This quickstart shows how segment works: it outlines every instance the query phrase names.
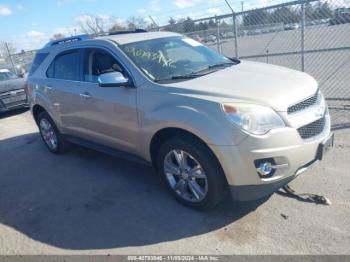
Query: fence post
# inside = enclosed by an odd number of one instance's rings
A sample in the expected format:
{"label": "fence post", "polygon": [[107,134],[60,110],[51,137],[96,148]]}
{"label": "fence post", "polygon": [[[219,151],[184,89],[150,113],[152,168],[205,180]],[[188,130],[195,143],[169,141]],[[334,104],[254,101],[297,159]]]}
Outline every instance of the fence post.
{"label": "fence post", "polygon": [[10,48],[9,50],[8,43],[6,42],[4,43],[8,54],[8,57],[10,60],[12,67],[14,73],[17,74],[17,73],[14,63],[12,56],[11,52],[10,54]]}
{"label": "fence post", "polygon": [[300,20],[301,28],[301,71],[304,72],[305,70],[305,4],[304,0],[300,0],[301,2],[301,22]]}
{"label": "fence post", "polygon": [[[236,15],[236,14],[229,2],[226,0],[225,1],[227,5],[231,11],[232,12],[233,24],[233,29],[235,41],[234,43],[235,47],[235,56],[238,60],[239,57],[238,52],[238,45],[237,32]],[[242,5],[242,13],[243,11],[243,3]]]}
{"label": "fence post", "polygon": [[269,49],[266,49],[266,63],[269,64]]}
{"label": "fence post", "polygon": [[217,26],[217,33],[216,31],[217,38],[217,44],[218,52],[222,53],[220,39],[220,21],[216,16],[215,18]]}
{"label": "fence post", "polygon": [[235,55],[236,59],[239,59],[238,48],[238,39],[237,30],[236,15],[237,14],[233,13],[233,23],[234,37],[235,43],[234,41],[235,49]]}

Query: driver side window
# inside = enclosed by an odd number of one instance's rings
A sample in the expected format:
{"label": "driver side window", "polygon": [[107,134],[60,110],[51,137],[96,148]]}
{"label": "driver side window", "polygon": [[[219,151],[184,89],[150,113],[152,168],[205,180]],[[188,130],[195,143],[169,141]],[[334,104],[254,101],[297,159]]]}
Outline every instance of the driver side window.
{"label": "driver side window", "polygon": [[101,49],[86,49],[84,57],[84,81],[88,82],[97,83],[100,75],[107,73],[115,72],[119,72],[124,73],[122,69],[119,64],[114,57],[107,52]]}

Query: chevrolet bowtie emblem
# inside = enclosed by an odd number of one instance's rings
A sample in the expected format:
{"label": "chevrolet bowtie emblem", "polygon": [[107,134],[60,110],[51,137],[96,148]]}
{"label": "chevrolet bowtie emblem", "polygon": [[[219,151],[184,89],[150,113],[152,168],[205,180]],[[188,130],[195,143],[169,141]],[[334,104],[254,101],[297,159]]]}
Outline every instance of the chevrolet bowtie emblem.
{"label": "chevrolet bowtie emblem", "polygon": [[316,110],[315,115],[317,118],[322,117],[324,116],[325,108],[324,107],[320,107]]}

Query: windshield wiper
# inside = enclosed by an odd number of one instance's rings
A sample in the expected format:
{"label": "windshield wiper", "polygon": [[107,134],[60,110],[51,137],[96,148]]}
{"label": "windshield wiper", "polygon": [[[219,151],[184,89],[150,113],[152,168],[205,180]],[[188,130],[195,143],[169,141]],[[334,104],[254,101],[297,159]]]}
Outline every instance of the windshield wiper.
{"label": "windshield wiper", "polygon": [[236,64],[233,62],[225,62],[221,63],[215,64],[208,66],[208,69],[213,69],[222,67],[226,67]]}
{"label": "windshield wiper", "polygon": [[212,72],[203,73],[203,72],[210,71],[213,69],[224,67],[226,67],[236,64],[233,62],[224,62],[222,63],[221,63],[210,65],[198,71],[190,73],[191,74],[177,75],[173,76],[167,79],[159,79],[155,81],[158,82],[174,80],[191,79],[192,79],[206,75]]}
{"label": "windshield wiper", "polygon": [[190,74],[178,75],[176,75],[166,79],[157,79],[156,82],[170,81],[173,80],[180,80],[184,79],[184,80],[188,79],[192,79],[203,76],[206,74],[190,73]]}
{"label": "windshield wiper", "polygon": [[210,71],[214,72],[218,70],[214,70],[217,69],[225,67],[227,67],[237,64],[233,62],[224,62],[222,63],[221,63],[209,65],[204,68],[200,70],[195,72],[196,74],[204,72],[209,71],[207,74],[211,73],[210,72]]}
{"label": "windshield wiper", "polygon": [[191,73],[192,74],[178,75],[173,76],[169,79],[173,80],[180,79],[193,79],[204,75],[206,74]]}

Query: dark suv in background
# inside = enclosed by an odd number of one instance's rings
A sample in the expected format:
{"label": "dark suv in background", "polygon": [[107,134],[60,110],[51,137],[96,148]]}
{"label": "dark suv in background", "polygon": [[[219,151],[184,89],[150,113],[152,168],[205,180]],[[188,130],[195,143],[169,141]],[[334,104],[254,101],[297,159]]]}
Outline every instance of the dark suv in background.
{"label": "dark suv in background", "polygon": [[7,69],[0,69],[0,112],[3,112],[19,108],[28,107],[27,98],[25,91],[25,79],[18,76],[12,72]]}

